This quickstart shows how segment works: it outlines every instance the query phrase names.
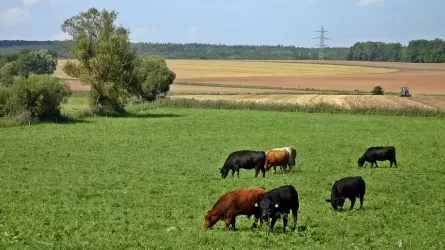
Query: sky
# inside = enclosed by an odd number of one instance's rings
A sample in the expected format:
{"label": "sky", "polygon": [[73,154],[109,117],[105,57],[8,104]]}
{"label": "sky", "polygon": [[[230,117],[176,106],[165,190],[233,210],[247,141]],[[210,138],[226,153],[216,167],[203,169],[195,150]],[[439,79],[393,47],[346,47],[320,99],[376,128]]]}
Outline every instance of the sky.
{"label": "sky", "polygon": [[445,38],[445,0],[155,0],[0,0],[0,40],[62,40],[71,38],[61,32],[61,24],[67,19],[91,8],[114,10],[119,13],[117,23],[131,30],[131,42],[194,43],[202,43],[236,45],[293,45],[299,47],[314,47],[319,43],[317,31],[323,26],[328,32],[324,35],[329,38],[325,43],[330,47],[348,47],[359,41],[399,42],[405,45],[411,40]]}

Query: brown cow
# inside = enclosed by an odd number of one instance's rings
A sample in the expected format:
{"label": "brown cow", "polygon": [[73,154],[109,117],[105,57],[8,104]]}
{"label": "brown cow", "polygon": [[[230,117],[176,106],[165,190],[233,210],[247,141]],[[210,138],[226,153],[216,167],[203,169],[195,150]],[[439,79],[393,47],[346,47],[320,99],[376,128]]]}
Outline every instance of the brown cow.
{"label": "brown cow", "polygon": [[225,223],[225,229],[229,230],[230,225],[232,225],[233,230],[236,230],[235,223],[235,217],[239,215],[246,215],[250,218],[253,214],[255,216],[255,220],[251,228],[256,228],[256,224],[260,217],[260,210],[258,206],[255,206],[255,203],[257,203],[261,200],[265,193],[265,187],[245,187],[226,193],[220,197],[214,205],[211,210],[207,211],[205,218],[204,228],[209,229],[220,220],[223,220]]}
{"label": "brown cow", "polygon": [[280,166],[280,167],[285,169],[288,167],[289,163],[289,154],[287,150],[270,150],[266,152],[266,162],[264,167],[266,171],[269,171],[272,166],[274,169],[274,173],[276,173],[276,166]]}

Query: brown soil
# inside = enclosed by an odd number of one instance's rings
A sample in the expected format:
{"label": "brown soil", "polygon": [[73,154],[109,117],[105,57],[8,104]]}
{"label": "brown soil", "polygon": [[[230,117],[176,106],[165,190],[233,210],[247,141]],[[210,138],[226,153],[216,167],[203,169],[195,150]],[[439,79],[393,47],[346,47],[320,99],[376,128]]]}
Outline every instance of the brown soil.
{"label": "brown soil", "polygon": [[402,86],[407,86],[412,94],[445,94],[445,71],[430,71],[408,70],[403,70],[398,72],[383,74],[365,74],[343,75],[319,76],[270,76],[248,77],[230,77],[208,78],[188,78],[176,79],[177,82],[190,82],[213,83],[241,85],[270,86],[292,88],[306,88],[324,90],[340,90],[351,91],[355,88],[365,91],[371,91],[375,85],[380,85],[385,91],[392,92],[399,92]]}

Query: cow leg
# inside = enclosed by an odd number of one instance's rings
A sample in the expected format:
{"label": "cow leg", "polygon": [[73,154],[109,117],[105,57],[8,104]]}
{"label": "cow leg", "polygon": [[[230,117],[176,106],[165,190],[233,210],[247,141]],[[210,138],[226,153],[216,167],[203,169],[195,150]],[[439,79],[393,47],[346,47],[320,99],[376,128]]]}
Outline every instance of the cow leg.
{"label": "cow leg", "polygon": [[292,210],[293,220],[293,226],[292,230],[295,231],[299,232],[298,231],[298,224],[297,226],[298,218],[298,210],[294,209]]}
{"label": "cow leg", "polygon": [[375,164],[378,169],[377,161],[374,161]]}
{"label": "cow leg", "polygon": [[256,169],[255,172],[254,178],[255,177],[257,177],[260,171],[260,169]]}
{"label": "cow leg", "polygon": [[237,175],[239,179],[239,173],[240,171],[238,167],[237,171]]}
{"label": "cow leg", "polygon": [[270,229],[268,230],[273,231],[273,229],[278,217],[273,217],[271,220]]}
{"label": "cow leg", "polygon": [[351,203],[350,210],[352,210],[354,206],[356,199],[356,197],[352,197],[354,198],[350,198]]}
{"label": "cow leg", "polygon": [[263,176],[264,179],[265,177],[266,170],[265,169],[261,169]]}
{"label": "cow leg", "polygon": [[273,168],[274,170],[274,174],[276,174],[276,166],[274,164]]}
{"label": "cow leg", "polygon": [[224,219],[225,225],[225,230],[228,231],[230,230],[230,225],[232,225],[232,229],[235,230],[236,230],[235,223],[235,215],[234,217],[233,213],[229,212],[225,217]]}
{"label": "cow leg", "polygon": [[232,228],[235,232],[237,230],[235,225],[236,223],[236,218],[234,215],[231,221]]}
{"label": "cow leg", "polygon": [[232,169],[232,177],[234,177],[235,171],[235,169]]}
{"label": "cow leg", "polygon": [[288,214],[283,214],[282,218],[283,220],[283,232],[286,231],[286,227],[288,222]]}
{"label": "cow leg", "polygon": [[362,208],[364,200],[364,194],[360,195],[360,210]]}

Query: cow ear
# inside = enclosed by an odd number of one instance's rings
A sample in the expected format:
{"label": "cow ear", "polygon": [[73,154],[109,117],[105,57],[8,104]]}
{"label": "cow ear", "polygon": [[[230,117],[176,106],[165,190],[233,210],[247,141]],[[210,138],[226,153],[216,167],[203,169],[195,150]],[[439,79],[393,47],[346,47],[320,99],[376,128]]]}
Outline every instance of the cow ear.
{"label": "cow ear", "polygon": [[279,206],[279,204],[275,204],[275,208],[278,208]]}
{"label": "cow ear", "polygon": [[331,202],[331,200],[329,199],[324,200],[327,202]]}
{"label": "cow ear", "polygon": [[258,203],[256,201],[254,204],[255,207],[258,207]]}

